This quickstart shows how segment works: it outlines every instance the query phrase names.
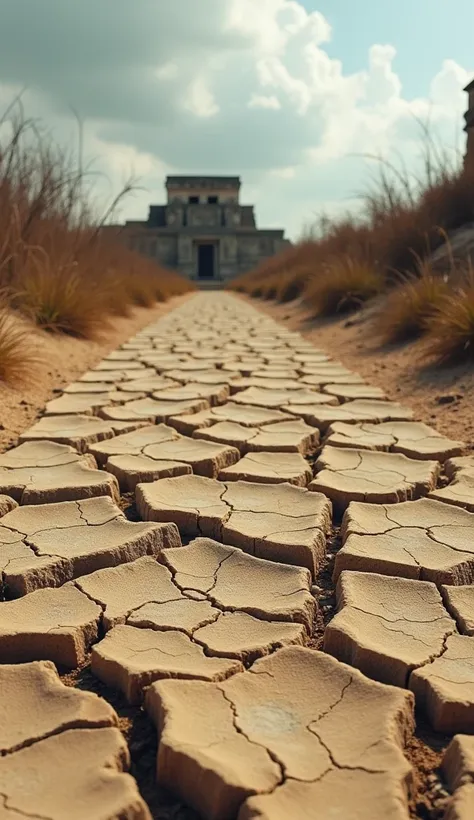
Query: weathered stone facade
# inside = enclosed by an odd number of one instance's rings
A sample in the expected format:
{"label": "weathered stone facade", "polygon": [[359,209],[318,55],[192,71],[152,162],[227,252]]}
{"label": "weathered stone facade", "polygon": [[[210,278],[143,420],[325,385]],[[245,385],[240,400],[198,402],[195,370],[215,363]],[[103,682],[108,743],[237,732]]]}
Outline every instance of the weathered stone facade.
{"label": "weathered stone facade", "polygon": [[467,165],[474,166],[474,80],[468,84],[464,90],[468,93],[468,109],[464,116],[466,124],[464,129],[467,133],[467,139],[465,159],[465,164]]}
{"label": "weathered stone facade", "polygon": [[119,234],[130,248],[152,258],[194,280],[227,280],[254,267],[264,259],[273,255],[290,243],[285,239],[283,229],[257,229],[253,206],[241,205],[239,201],[240,181],[238,177],[215,177],[171,176],[166,179],[167,205],[150,205],[148,221],[127,221]]}

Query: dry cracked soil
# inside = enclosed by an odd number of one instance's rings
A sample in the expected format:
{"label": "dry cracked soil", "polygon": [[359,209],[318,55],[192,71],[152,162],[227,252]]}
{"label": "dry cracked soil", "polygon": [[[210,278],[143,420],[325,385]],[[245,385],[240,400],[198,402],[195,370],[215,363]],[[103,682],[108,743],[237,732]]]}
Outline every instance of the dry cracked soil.
{"label": "dry cracked soil", "polygon": [[136,333],[57,395],[0,462],[0,818],[35,817],[50,820],[289,820],[381,820],[473,820],[474,801],[474,461],[465,442],[439,433],[419,415],[288,327],[230,293],[195,294]]}

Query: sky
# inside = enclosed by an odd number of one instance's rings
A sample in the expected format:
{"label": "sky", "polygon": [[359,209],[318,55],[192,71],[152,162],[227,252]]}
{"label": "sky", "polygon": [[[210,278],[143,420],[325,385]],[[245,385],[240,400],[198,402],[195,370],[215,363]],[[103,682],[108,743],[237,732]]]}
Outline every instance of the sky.
{"label": "sky", "polygon": [[83,151],[92,164],[100,207],[117,192],[132,173],[141,187],[120,206],[119,219],[146,219],[149,203],[165,202],[164,180],[167,174],[222,174],[242,177],[242,204],[255,204],[259,227],[284,227],[294,240],[323,213],[333,216],[362,209],[361,197],[380,166],[372,157],[403,164],[416,174],[422,151],[422,123],[428,125],[433,139],[455,159],[464,152],[463,113],[467,105],[463,88],[474,76],[474,2],[468,0],[176,0],[0,0],[0,112],[21,92],[26,114],[43,120],[52,138],[68,147],[77,144],[77,127],[71,112],[76,111],[83,124]]}

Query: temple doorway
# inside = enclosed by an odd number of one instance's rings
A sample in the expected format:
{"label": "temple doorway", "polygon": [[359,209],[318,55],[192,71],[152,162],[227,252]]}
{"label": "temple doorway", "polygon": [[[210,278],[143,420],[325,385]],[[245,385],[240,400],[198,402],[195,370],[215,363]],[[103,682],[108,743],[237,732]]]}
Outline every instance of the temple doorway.
{"label": "temple doorway", "polygon": [[197,249],[198,253],[197,255],[198,269],[198,279],[211,279],[215,278],[215,245],[209,242],[205,243],[199,244]]}

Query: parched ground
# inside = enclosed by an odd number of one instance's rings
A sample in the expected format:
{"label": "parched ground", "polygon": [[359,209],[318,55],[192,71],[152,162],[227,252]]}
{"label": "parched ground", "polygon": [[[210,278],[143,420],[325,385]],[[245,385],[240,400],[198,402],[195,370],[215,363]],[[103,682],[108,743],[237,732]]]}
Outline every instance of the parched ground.
{"label": "parched ground", "polygon": [[331,355],[359,373],[372,384],[381,387],[391,399],[408,403],[424,421],[435,425],[440,432],[474,441],[474,415],[471,410],[474,397],[474,368],[470,364],[457,367],[437,367],[432,365],[426,355],[426,346],[423,340],[403,345],[380,347],[371,332],[369,319],[361,322],[350,317],[334,320],[315,320],[299,302],[277,305],[261,300],[254,300],[260,310],[282,322],[288,327],[301,333],[316,345],[331,351]]}
{"label": "parched ground", "polygon": [[129,317],[115,317],[95,341],[76,339],[63,334],[57,335],[41,331],[32,331],[31,343],[38,355],[39,361],[27,383],[15,388],[0,382],[0,450],[4,450],[15,442],[19,434],[31,424],[43,410],[45,403],[62,392],[62,388],[78,377],[140,329],[189,298],[185,295],[173,298],[152,308],[134,308]]}
{"label": "parched ground", "polygon": [[[86,355],[73,375],[66,366],[74,348],[62,351],[61,389],[52,383],[41,388],[28,421],[15,421],[18,443],[0,456],[0,815],[79,820],[173,820],[330,820],[335,816],[356,820],[470,820],[474,814],[474,461],[469,430],[461,425],[464,398],[438,399],[454,392],[444,381],[409,395],[410,372],[404,351],[388,354],[385,369],[379,355],[364,348],[359,326],[306,329],[296,307],[272,308],[216,292],[194,295],[140,317]],[[448,411],[460,424],[448,424]]]}

